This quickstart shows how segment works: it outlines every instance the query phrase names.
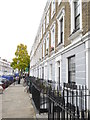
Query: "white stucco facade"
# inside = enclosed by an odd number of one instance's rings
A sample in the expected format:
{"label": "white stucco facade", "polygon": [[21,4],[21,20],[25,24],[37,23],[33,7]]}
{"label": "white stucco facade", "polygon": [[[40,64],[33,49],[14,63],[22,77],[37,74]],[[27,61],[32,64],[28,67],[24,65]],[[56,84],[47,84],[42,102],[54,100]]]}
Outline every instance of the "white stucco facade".
{"label": "white stucco facade", "polygon": [[13,75],[13,69],[10,65],[10,61],[9,63],[7,60],[4,60],[0,58],[0,76],[5,75]]}

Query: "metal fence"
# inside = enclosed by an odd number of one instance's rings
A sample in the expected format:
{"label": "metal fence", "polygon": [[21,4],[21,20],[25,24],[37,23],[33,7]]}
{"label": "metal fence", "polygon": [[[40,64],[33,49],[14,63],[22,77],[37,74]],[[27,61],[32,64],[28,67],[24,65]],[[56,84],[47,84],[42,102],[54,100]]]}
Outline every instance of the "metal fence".
{"label": "metal fence", "polygon": [[48,115],[48,119],[52,119],[52,120],[56,119],[54,120],[58,119],[58,120],[62,118],[63,119],[87,119],[87,118],[89,119],[90,118],[90,114],[87,107],[87,99],[89,96],[88,94],[87,96],[87,91],[88,91],[86,87],[87,86],[78,86],[74,84],[72,84],[64,83],[64,85],[62,89],[60,91],[59,89],[55,90],[50,90],[47,95],[48,95],[49,100]]}
{"label": "metal fence", "polygon": [[[48,112],[48,120],[53,120],[68,119],[66,120],[71,119],[75,120],[78,119],[89,119],[90,117],[90,112],[88,111],[87,104],[87,100],[90,95],[88,94],[88,90],[86,86],[79,86],[74,83],[64,83],[63,86],[57,87],[57,90],[56,88],[52,86],[52,81],[48,80],[47,83],[45,80],[36,78],[34,77],[30,77],[30,86],[29,86],[31,94],[32,94],[32,98],[35,104],[35,105],[39,112],[40,113]],[[55,83],[54,84],[55,86]]]}
{"label": "metal fence", "polygon": [[26,78],[30,81],[29,88],[29,90],[32,95],[33,103],[34,101],[35,106],[39,112],[39,113],[43,113],[48,112],[48,108],[47,110],[48,106],[48,99],[46,93],[47,92],[43,89],[45,88],[43,79],[39,79],[34,77],[28,77],[30,78]]}

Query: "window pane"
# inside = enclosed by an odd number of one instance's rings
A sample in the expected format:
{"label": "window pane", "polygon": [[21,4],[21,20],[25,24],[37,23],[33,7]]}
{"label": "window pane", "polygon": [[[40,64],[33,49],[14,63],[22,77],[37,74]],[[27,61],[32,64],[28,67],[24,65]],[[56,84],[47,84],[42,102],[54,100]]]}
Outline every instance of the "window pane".
{"label": "window pane", "polygon": [[75,56],[71,57],[68,59],[68,73],[69,77],[68,75],[69,81],[70,82],[74,81],[73,82],[76,80],[75,79]]}
{"label": "window pane", "polygon": [[71,72],[70,73],[70,82],[75,82],[75,73]]}
{"label": "window pane", "polygon": [[63,30],[63,19],[61,19],[60,23],[61,21],[61,33]]}
{"label": "window pane", "polygon": [[74,2],[75,15],[75,29],[79,29],[80,27],[80,4],[79,0],[75,1],[77,2]]}
{"label": "window pane", "polygon": [[76,8],[75,9],[75,18],[79,13],[80,15],[80,5]]}
{"label": "window pane", "polygon": [[55,27],[53,26],[51,33],[51,47],[54,47],[55,43]]}
{"label": "window pane", "polygon": [[60,21],[60,43],[64,42],[63,41],[63,17]]}
{"label": "window pane", "polygon": [[80,15],[76,17],[75,22],[75,27],[76,29],[80,28]]}

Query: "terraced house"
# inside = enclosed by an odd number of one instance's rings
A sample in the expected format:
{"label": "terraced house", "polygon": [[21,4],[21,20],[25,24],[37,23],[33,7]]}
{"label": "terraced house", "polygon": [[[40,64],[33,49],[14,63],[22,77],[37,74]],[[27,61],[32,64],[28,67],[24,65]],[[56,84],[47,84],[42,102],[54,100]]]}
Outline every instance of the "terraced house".
{"label": "terraced house", "polygon": [[42,18],[40,22],[40,23],[35,40],[32,47],[30,55],[31,62],[30,63],[30,76],[33,76],[47,80],[51,80],[56,82],[58,86],[59,85],[62,85],[64,82],[69,83],[74,82],[79,85],[87,85],[89,89],[90,87],[90,73],[89,75],[90,69],[90,1],[88,0],[51,0],[53,1],[48,0],[45,7]]}

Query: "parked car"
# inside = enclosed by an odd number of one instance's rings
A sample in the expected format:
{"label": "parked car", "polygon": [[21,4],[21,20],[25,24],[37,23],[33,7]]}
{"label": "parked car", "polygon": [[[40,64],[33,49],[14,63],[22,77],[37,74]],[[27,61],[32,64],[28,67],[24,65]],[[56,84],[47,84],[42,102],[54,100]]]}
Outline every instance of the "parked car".
{"label": "parked car", "polygon": [[7,88],[9,85],[9,81],[5,78],[0,77],[0,82],[4,83],[2,85],[3,89]]}
{"label": "parked car", "polygon": [[5,89],[6,83],[5,83],[3,78],[1,77],[0,76],[0,81],[1,85],[3,88],[4,89]]}
{"label": "parked car", "polygon": [[3,84],[0,80],[0,94],[4,93],[3,92]]}
{"label": "parked car", "polygon": [[7,75],[8,76],[3,75],[2,78],[3,78],[3,82],[4,82],[6,87],[7,87],[13,83],[13,76]]}

